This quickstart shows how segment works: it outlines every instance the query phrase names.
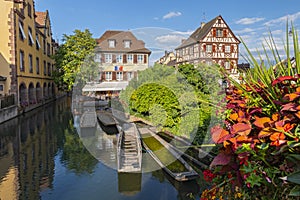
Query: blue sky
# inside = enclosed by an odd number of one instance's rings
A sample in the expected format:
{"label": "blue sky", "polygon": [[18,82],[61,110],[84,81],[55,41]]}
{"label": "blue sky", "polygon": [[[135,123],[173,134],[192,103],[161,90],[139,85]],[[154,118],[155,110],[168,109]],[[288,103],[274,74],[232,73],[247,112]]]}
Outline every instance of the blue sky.
{"label": "blue sky", "polygon": [[[163,50],[172,50],[180,44],[181,39],[188,37],[195,29],[199,27],[202,21],[207,22],[219,15],[221,15],[235,34],[243,39],[251,50],[260,49],[264,40],[268,35],[268,31],[271,30],[274,38],[280,49],[283,49],[282,40],[285,36],[286,24],[287,19],[293,21],[295,28],[300,29],[300,5],[299,0],[254,0],[250,1],[240,0],[210,0],[206,1],[200,0],[153,0],[149,1],[135,0],[110,0],[112,1],[92,0],[81,1],[73,0],[36,0],[36,10],[40,11],[49,10],[52,24],[53,35],[54,39],[61,39],[63,34],[72,34],[73,30],[78,29],[83,30],[87,28],[92,32],[94,37],[98,38],[107,30],[130,30],[140,39],[144,40],[147,47],[153,49],[152,57],[150,59],[154,60],[163,54]],[[242,54],[244,51],[243,44],[240,47]]]}

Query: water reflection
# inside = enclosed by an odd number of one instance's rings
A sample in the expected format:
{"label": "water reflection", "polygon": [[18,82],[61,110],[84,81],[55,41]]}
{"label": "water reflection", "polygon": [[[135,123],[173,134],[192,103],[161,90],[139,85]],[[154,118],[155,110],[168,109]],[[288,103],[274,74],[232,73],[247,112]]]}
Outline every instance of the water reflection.
{"label": "water reflection", "polygon": [[[197,197],[199,190],[198,183],[183,184],[183,185],[174,182],[164,173],[160,170],[152,173],[136,174],[119,174],[114,170],[107,167],[116,164],[116,156],[115,147],[117,139],[117,135],[112,135],[106,134],[98,124],[94,136],[79,138],[76,126],[76,119],[73,120],[72,114],[70,110],[70,99],[61,99],[52,104],[42,107],[15,119],[0,125],[0,200],[27,199],[64,199],[103,199],[183,199],[188,199],[190,193]],[[97,154],[93,155],[86,149],[86,145],[92,147]],[[104,160],[109,163],[103,164],[97,161]]]}
{"label": "water reflection", "polygon": [[127,196],[131,196],[135,195],[141,191],[142,175],[141,173],[118,173],[118,191],[123,194]]}

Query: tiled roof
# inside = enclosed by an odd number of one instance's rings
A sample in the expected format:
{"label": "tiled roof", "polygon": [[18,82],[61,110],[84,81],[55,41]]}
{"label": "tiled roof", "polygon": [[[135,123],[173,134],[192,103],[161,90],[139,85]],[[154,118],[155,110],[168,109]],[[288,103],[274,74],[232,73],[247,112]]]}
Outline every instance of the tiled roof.
{"label": "tiled roof", "polygon": [[35,12],[36,17],[35,20],[37,24],[41,26],[45,26],[46,19],[47,15],[47,12]]}
{"label": "tiled roof", "polygon": [[122,32],[123,31],[116,31],[108,30],[110,31],[106,31],[100,38],[96,40],[98,44],[99,44],[104,41],[113,36]]}
{"label": "tiled roof", "polygon": [[[98,40],[97,38],[98,49],[102,51],[109,52],[122,52],[141,53],[145,53],[150,54],[151,52],[149,49],[145,48],[145,44],[142,40],[138,40],[133,34],[132,32],[128,31],[115,31],[109,30],[104,33]],[[114,40],[115,42],[115,48],[111,48],[110,49],[108,40]],[[131,48],[125,48],[124,43],[126,40],[131,42],[130,47]]]}
{"label": "tiled roof", "polygon": [[201,26],[193,32],[189,38],[183,42],[180,46],[175,49],[177,49],[188,46],[191,44],[195,43],[200,40],[203,39],[204,35],[205,37],[211,29],[212,27],[219,17],[221,17],[220,15],[218,16],[207,23],[204,24],[203,27]]}

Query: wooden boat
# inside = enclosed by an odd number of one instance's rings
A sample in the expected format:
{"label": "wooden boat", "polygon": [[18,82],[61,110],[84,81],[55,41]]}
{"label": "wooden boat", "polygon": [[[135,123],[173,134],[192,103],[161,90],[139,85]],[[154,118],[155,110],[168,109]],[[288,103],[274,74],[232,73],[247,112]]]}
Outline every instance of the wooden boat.
{"label": "wooden boat", "polygon": [[97,122],[96,113],[93,111],[86,111],[81,115],[80,122],[80,136],[84,137],[87,136],[93,136],[95,133],[97,126]]}
{"label": "wooden boat", "polygon": [[97,119],[105,126],[114,126],[118,123],[117,122],[113,116],[111,112],[105,111],[97,111]]}
{"label": "wooden boat", "polygon": [[182,158],[180,154],[173,149],[168,143],[154,133],[151,129],[147,128],[140,128],[144,130],[140,131],[142,135],[144,135],[148,134],[157,140],[163,146],[168,150],[170,154],[174,156],[177,160],[179,162],[184,166],[184,170],[183,170],[179,172],[178,171],[169,169],[159,158],[149,147],[144,140],[143,138],[142,141],[144,147],[151,156],[165,172],[166,172],[173,178],[177,181],[186,181],[193,180],[199,177],[198,173]]}
{"label": "wooden boat", "polygon": [[142,166],[142,151],[141,142],[138,130],[135,124],[133,123],[126,123],[122,125],[122,130],[120,133],[118,138],[117,151],[117,166],[118,172],[141,172]]}

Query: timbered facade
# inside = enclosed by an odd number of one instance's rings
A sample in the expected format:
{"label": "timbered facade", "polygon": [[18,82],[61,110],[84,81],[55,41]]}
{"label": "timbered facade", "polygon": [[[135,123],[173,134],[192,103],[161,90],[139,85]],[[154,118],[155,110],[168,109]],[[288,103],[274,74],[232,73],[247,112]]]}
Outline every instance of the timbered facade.
{"label": "timbered facade", "polygon": [[239,47],[240,42],[231,30],[224,20],[221,15],[220,15],[215,18],[207,23],[202,23],[200,27],[195,31],[191,35],[188,39],[184,40],[180,46],[176,48],[176,65],[189,63],[196,65],[200,63],[205,63],[209,65],[213,64],[217,64],[223,67],[231,74],[238,74],[237,67],[238,63]]}

